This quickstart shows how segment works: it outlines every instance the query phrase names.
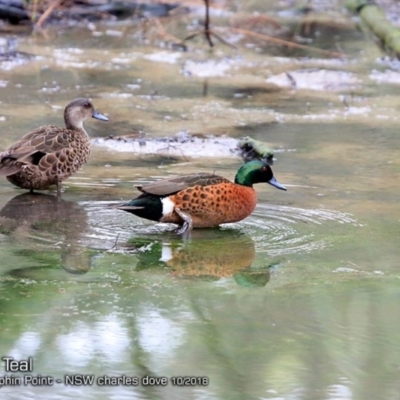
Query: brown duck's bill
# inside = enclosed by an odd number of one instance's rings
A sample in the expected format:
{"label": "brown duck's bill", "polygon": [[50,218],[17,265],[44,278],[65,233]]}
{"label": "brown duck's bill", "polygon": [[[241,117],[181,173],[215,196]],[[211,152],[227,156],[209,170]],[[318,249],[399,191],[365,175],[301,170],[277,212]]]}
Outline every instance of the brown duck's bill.
{"label": "brown duck's bill", "polygon": [[108,117],[105,116],[97,111],[94,111],[94,113],[92,115],[93,118],[103,121],[107,121],[109,120]]}
{"label": "brown duck's bill", "polygon": [[274,177],[269,181],[268,182],[268,183],[277,188],[281,190],[285,190],[286,192],[287,188],[284,185],[280,184]]}

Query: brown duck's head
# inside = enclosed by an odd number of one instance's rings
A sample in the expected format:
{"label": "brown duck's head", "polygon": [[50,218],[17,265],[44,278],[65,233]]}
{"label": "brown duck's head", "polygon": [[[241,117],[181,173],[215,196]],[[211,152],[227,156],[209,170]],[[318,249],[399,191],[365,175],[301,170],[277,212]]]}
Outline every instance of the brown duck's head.
{"label": "brown duck's head", "polygon": [[104,121],[108,121],[108,118],[96,110],[95,109],[90,99],[86,98],[77,98],[71,102],[67,105],[64,112],[64,116],[65,124],[67,129],[82,129],[83,125],[83,121],[91,117]]}

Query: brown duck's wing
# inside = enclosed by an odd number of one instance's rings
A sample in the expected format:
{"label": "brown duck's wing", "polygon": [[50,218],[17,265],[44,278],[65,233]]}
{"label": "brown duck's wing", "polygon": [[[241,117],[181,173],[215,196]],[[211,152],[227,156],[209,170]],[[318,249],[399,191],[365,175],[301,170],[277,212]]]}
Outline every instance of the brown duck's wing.
{"label": "brown duck's wing", "polygon": [[25,164],[33,164],[38,165],[42,158],[58,151],[69,148],[73,139],[75,132],[67,129],[55,126],[42,126],[26,134],[19,140],[13,144],[6,150],[0,154],[0,176],[10,176],[20,171],[21,167]]}
{"label": "brown duck's wing", "polygon": [[53,126],[42,126],[28,133],[2,153],[0,155],[1,164],[4,164],[6,159],[17,160],[24,163],[36,163],[34,162],[38,157],[33,156],[38,153],[43,155],[55,152],[61,150],[70,146],[73,132],[64,128]]}
{"label": "brown duck's wing", "polygon": [[21,170],[22,165],[18,161],[16,164],[15,160],[9,159],[3,159],[5,160],[1,160],[0,167],[0,176],[9,176],[15,174]]}
{"label": "brown duck's wing", "polygon": [[172,194],[176,193],[182,190],[199,185],[202,186],[207,186],[214,185],[225,182],[230,182],[229,180],[217,175],[206,173],[200,173],[196,174],[192,174],[184,176],[175,177],[162,180],[143,186],[136,187],[142,192],[160,196],[168,196]]}

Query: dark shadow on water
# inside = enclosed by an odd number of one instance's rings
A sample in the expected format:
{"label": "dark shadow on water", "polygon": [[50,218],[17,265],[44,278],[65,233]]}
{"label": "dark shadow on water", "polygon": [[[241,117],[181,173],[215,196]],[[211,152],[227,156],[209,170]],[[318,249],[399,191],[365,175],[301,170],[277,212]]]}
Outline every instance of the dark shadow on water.
{"label": "dark shadow on water", "polygon": [[58,266],[70,274],[79,275],[87,273],[91,265],[91,252],[80,246],[79,242],[88,227],[87,214],[84,208],[75,202],[67,201],[52,195],[32,193],[25,193],[12,198],[0,211],[0,232],[10,237],[13,254],[28,260],[34,266],[9,270],[10,275],[29,277],[35,279],[51,279],[55,276],[59,276],[61,271]]}
{"label": "dark shadow on water", "polygon": [[137,271],[153,268],[167,269],[175,276],[188,279],[194,279],[206,281],[216,281],[222,278],[233,277],[236,283],[242,286],[264,286],[268,283],[270,276],[269,271],[270,265],[255,268],[253,264],[256,253],[253,240],[246,233],[233,229],[200,229],[191,231],[189,240],[184,240],[173,232],[161,235],[148,235],[134,238],[128,242],[128,246],[138,252],[139,263],[135,266]]}

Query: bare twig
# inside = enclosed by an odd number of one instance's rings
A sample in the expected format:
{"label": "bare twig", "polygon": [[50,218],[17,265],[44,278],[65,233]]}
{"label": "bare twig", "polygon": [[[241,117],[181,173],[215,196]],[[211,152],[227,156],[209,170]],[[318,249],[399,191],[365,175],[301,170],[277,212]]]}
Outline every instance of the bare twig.
{"label": "bare twig", "polygon": [[289,47],[293,48],[297,48],[309,51],[317,52],[318,53],[323,54],[334,57],[342,57],[340,58],[346,57],[346,54],[321,49],[300,44],[287,41],[282,39],[276,38],[271,36],[250,31],[244,29],[236,28],[231,27],[230,29],[235,32],[241,33],[245,35],[254,37],[262,40],[271,42]]}
{"label": "bare twig", "polygon": [[208,43],[211,48],[215,45],[214,44],[212,40],[212,36],[213,36],[221,42],[226,45],[236,49],[236,47],[228,42],[220,36],[213,31],[210,27],[209,2],[209,0],[204,0],[206,13],[205,17],[204,28],[203,30],[194,33],[186,37],[183,41],[184,42],[193,38],[199,35],[204,34]]}
{"label": "bare twig", "polygon": [[60,5],[63,0],[54,0],[50,5],[44,12],[37,21],[36,26],[40,28],[41,26],[44,22],[50,15],[56,7]]}
{"label": "bare twig", "polygon": [[[236,49],[236,46],[233,45],[225,40],[214,32],[212,31],[207,32],[208,35],[215,37],[224,44],[235,49]],[[188,36],[184,39],[184,42],[189,40],[197,36],[202,34],[206,34],[207,33],[203,30],[194,33]]]}
{"label": "bare twig", "polygon": [[120,234],[118,233],[117,237],[116,237],[114,245],[112,246],[110,250],[115,249],[113,248],[117,248],[118,241]]}
{"label": "bare twig", "polygon": [[215,46],[214,45],[211,38],[212,33],[210,29],[210,25],[209,6],[209,0],[204,0],[205,2],[206,9],[206,13],[204,27],[204,33],[207,40],[210,46],[211,47]]}
{"label": "bare twig", "polygon": [[154,20],[160,35],[166,37],[168,40],[168,38],[177,44],[183,47],[186,47],[182,41],[180,39],[173,35],[167,32],[165,28],[162,24],[158,17],[154,19]]}

